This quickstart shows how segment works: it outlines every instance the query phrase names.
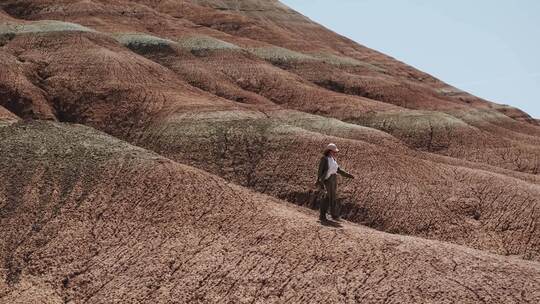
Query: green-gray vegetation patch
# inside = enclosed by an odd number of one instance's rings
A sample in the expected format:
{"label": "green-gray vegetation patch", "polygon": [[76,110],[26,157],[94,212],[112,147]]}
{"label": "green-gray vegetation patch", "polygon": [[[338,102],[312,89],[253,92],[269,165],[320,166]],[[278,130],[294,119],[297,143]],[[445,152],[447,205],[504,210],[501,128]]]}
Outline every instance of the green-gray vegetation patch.
{"label": "green-gray vegetation patch", "polygon": [[452,111],[452,115],[468,123],[474,124],[481,123],[485,123],[502,122],[506,121],[509,122],[513,122],[513,119],[498,111],[494,109],[475,109],[471,108],[471,109],[462,110],[458,110]]}
{"label": "green-gray vegetation patch", "polygon": [[[167,120],[164,124],[160,124],[155,131],[156,137],[177,138],[192,138],[196,141],[205,138],[209,138],[215,133],[222,133],[231,128],[240,130],[258,126],[255,130],[260,130],[264,129],[267,137],[282,136],[288,134],[321,134],[351,139],[370,140],[377,137],[379,143],[384,142],[396,142],[395,138],[383,131],[338,120],[291,110],[283,110],[266,113],[255,111],[217,111],[176,115]],[[246,135],[253,133],[246,131]]]}
{"label": "green-gray vegetation patch", "polygon": [[288,110],[272,112],[273,118],[285,124],[297,127],[309,131],[338,137],[354,139],[364,139],[370,136],[379,138],[380,140],[395,141],[395,139],[390,135],[382,131],[368,127],[355,124],[348,123],[337,119],[314,115],[302,112]]}
{"label": "green-gray vegetation patch", "polygon": [[[0,128],[0,176],[8,177],[5,182],[12,191],[12,195],[8,195],[5,203],[0,205],[0,218],[4,217],[15,211],[24,199],[25,191],[20,190],[29,187],[38,187],[41,199],[45,202],[55,190],[59,200],[48,210],[55,216],[68,200],[73,191],[79,185],[86,189],[79,193],[77,200],[79,204],[87,198],[88,190],[99,185],[100,176],[114,172],[121,168],[152,168],[158,163],[164,163],[166,159],[152,152],[131,145],[94,129],[80,125],[53,122],[49,121],[22,121]],[[33,184],[43,182],[57,184],[59,188],[47,188],[44,193],[39,185]]]}
{"label": "green-gray vegetation patch", "polygon": [[183,48],[193,51],[216,50],[242,50],[239,46],[219,39],[208,36],[192,36],[190,37],[182,38],[178,40],[178,45]]}
{"label": "green-gray vegetation patch", "polygon": [[408,111],[388,112],[378,113],[367,118],[363,123],[364,125],[386,131],[399,130],[414,133],[419,132],[423,132],[430,128],[448,128],[452,129],[461,127],[466,128],[470,126],[462,120],[446,113],[433,111],[418,111],[410,110]]}
{"label": "green-gray vegetation patch", "polygon": [[328,53],[311,53],[307,54],[276,46],[270,47],[248,48],[247,51],[262,59],[275,63],[286,62],[304,62],[308,61],[319,62],[337,66],[345,66],[364,67],[375,71],[382,72],[385,70],[375,65],[349,57]]}
{"label": "green-gray vegetation patch", "polygon": [[79,24],[54,20],[42,20],[29,23],[16,23],[10,22],[0,23],[0,35],[7,35],[30,34],[48,33],[59,32],[95,32],[94,30]]}
{"label": "green-gray vegetation patch", "polygon": [[144,33],[127,32],[125,33],[118,33],[112,34],[112,37],[121,44],[130,49],[134,51],[144,52],[151,50],[160,50],[169,49],[177,45],[174,41],[167,39],[162,38],[148,34]]}
{"label": "green-gray vegetation patch", "polygon": [[349,57],[345,56],[341,56],[329,53],[313,53],[309,55],[320,61],[330,64],[340,66],[347,66],[364,67],[372,70],[382,72],[386,70],[373,64],[356,59]]}
{"label": "green-gray vegetation patch", "polygon": [[133,156],[142,159],[158,159],[159,155],[131,145],[92,128],[76,124],[71,124],[43,121],[32,121],[30,122],[19,122],[0,128],[0,160],[25,159],[26,163],[30,162],[65,163],[70,162],[71,164],[92,162],[97,163],[116,159],[120,157]]}
{"label": "green-gray vegetation patch", "polygon": [[436,89],[435,89],[437,93],[438,93],[445,96],[452,96],[465,94],[466,92],[457,88],[450,86],[446,86],[448,87],[444,87]]}
{"label": "green-gray vegetation patch", "polygon": [[305,54],[280,47],[274,46],[273,47],[251,48],[246,49],[256,56],[265,60],[272,62],[279,62],[302,61],[318,61],[315,57]]}

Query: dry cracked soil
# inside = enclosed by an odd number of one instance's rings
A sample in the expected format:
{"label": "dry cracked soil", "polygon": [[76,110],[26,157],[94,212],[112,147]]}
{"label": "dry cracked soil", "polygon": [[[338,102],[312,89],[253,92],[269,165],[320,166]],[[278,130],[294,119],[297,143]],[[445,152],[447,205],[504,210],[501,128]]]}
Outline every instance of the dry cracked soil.
{"label": "dry cracked soil", "polygon": [[[0,303],[540,303],[540,122],[521,110],[478,98],[392,58],[329,31],[276,0],[80,0],[0,0]],[[357,177],[353,180],[340,180],[339,195],[343,220],[323,225],[316,220],[321,197],[313,188],[322,148],[331,141],[340,147],[339,163]]]}

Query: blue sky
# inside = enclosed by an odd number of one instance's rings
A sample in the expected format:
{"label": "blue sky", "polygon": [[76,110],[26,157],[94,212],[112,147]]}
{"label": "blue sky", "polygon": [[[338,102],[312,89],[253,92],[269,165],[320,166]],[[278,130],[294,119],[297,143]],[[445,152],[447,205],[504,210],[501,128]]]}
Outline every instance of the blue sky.
{"label": "blue sky", "polygon": [[446,82],[478,96],[495,102],[517,106],[535,117],[540,118],[540,1],[534,0],[456,0],[450,1],[432,0],[281,0],[287,5],[323,25],[366,46],[380,51],[432,75]]}

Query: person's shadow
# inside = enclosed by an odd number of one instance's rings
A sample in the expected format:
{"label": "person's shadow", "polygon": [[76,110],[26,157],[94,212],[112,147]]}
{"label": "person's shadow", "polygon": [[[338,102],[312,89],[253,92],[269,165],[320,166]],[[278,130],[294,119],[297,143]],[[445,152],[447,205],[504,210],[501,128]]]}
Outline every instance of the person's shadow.
{"label": "person's shadow", "polygon": [[327,219],[328,220],[322,221],[318,221],[322,224],[321,225],[334,228],[343,228],[343,226],[339,222]]}

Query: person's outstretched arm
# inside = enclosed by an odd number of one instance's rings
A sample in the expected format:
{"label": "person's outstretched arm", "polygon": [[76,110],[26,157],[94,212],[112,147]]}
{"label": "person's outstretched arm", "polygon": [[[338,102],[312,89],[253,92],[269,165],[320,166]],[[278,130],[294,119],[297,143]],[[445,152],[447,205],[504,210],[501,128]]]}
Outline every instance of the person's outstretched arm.
{"label": "person's outstretched arm", "polygon": [[354,175],[351,174],[343,170],[339,167],[338,166],[338,170],[337,173],[345,177],[353,179],[355,178]]}

